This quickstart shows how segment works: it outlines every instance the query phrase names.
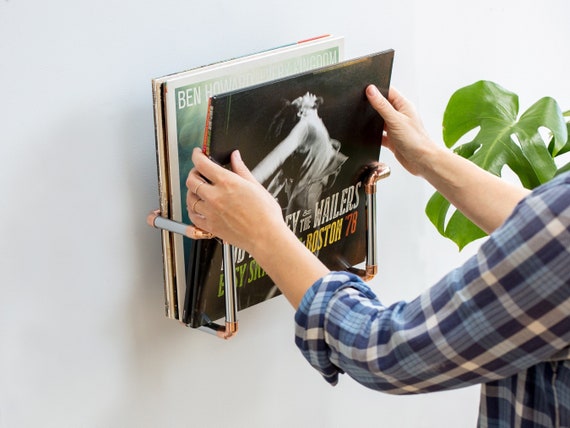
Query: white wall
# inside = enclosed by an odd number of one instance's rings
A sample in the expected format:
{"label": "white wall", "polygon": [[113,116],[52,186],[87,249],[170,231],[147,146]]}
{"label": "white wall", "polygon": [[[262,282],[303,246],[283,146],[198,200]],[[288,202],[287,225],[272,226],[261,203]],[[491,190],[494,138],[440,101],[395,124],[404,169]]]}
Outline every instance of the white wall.
{"label": "white wall", "polygon": [[[395,397],[369,391],[345,377],[335,389],[328,386],[304,361],[293,345],[293,312],[282,297],[240,313],[240,334],[227,343],[164,319],[159,234],[145,225],[146,212],[157,206],[157,194],[150,79],[154,77],[326,32],[346,36],[348,57],[388,48],[397,49],[393,83],[415,101],[431,134],[439,138],[442,112],[452,91],[480,79],[492,79],[521,95],[521,106],[528,106],[543,95],[553,95],[565,109],[570,109],[568,0],[482,0],[467,3],[450,0],[354,0],[340,6],[325,0],[276,3],[260,1],[102,0],[98,2],[0,0],[0,137],[1,141],[0,302],[0,427],[338,427],[374,426],[393,427],[474,427],[477,410],[478,387],[423,396]],[[422,213],[431,191],[420,179],[406,175],[385,150],[381,157],[394,168],[392,177],[381,188],[381,272],[372,285],[386,303],[412,297],[474,251],[474,245],[458,255],[453,245],[438,237]]]}

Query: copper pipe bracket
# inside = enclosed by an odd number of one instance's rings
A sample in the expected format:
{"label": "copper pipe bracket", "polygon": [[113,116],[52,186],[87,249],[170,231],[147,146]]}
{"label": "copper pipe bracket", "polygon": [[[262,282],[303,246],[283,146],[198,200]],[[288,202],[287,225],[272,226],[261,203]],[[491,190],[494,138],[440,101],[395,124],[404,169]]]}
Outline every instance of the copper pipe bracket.
{"label": "copper pipe bracket", "polygon": [[364,269],[348,266],[347,270],[361,277],[363,281],[369,281],[378,273],[377,254],[377,205],[376,194],[377,188],[376,183],[381,180],[387,178],[391,173],[390,168],[385,164],[380,162],[376,162],[367,166],[365,171],[366,177],[363,181],[366,198],[366,264]]}

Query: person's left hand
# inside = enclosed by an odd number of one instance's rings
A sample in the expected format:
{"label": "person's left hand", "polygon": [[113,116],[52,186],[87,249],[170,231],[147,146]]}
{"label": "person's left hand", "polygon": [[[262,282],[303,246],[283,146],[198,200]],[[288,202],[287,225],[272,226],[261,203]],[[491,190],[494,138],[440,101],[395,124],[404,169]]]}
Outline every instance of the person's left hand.
{"label": "person's left hand", "polygon": [[253,255],[256,253],[256,245],[268,239],[274,239],[279,230],[288,231],[283,218],[281,208],[273,197],[253,176],[242,160],[238,151],[234,151],[231,156],[231,162],[232,172],[210,160],[200,149],[196,148],[191,155],[194,167],[190,172],[186,180],[187,192],[186,203],[190,219],[195,226],[211,233],[225,241],[242,249]]}

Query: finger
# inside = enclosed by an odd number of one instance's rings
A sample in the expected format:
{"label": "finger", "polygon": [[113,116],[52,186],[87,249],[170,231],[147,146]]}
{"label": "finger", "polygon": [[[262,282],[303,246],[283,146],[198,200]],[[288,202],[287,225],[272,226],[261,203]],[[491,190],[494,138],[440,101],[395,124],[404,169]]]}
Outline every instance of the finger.
{"label": "finger", "polygon": [[[193,226],[206,233],[211,233],[208,229],[209,225],[208,224],[207,219],[204,215],[197,213],[189,211],[189,217],[191,222]],[[200,205],[199,203],[197,209],[200,209]]]}
{"label": "finger", "polygon": [[188,191],[186,195],[186,208],[188,213],[190,214],[191,212],[191,207],[192,207],[194,202],[198,199],[192,192]]}
{"label": "finger", "polygon": [[196,169],[193,168],[189,173],[186,180],[186,185],[187,191],[194,194],[198,194],[198,189],[199,191],[200,186],[207,184],[206,180],[198,173]]}
{"label": "finger", "polygon": [[200,216],[203,216],[203,212],[202,214],[198,209],[199,204],[202,203],[202,205],[205,205],[205,203],[202,199],[198,198],[196,199],[195,199],[191,206],[191,207],[190,211]]}
{"label": "finger", "polygon": [[388,101],[393,104],[393,103],[399,99],[403,99],[404,98],[402,94],[393,86],[390,86],[388,96]]}
{"label": "finger", "polygon": [[193,179],[201,177],[198,171],[194,168],[192,168],[188,174],[186,182],[186,186],[189,187]]}
{"label": "finger", "polygon": [[212,161],[203,153],[201,149],[195,148],[192,153],[192,160],[194,164],[196,171],[209,182],[214,183],[218,182],[221,175],[229,173],[226,169]]}
{"label": "finger", "polygon": [[235,150],[231,155],[231,161],[232,171],[240,176],[245,179],[252,182],[257,182],[256,178],[253,175],[242,160],[239,150]]}
{"label": "finger", "polygon": [[388,149],[392,152],[394,152],[394,147],[390,138],[389,134],[384,134],[382,138],[381,143],[382,147],[384,147]]}
{"label": "finger", "polygon": [[189,176],[186,183],[187,191],[192,194],[201,199],[205,199],[205,195],[207,195],[209,190],[208,188],[211,186],[202,176],[197,176]]}
{"label": "finger", "polygon": [[414,109],[411,103],[394,87],[390,87],[388,98],[389,103],[393,106],[396,111],[406,114],[414,113]]}
{"label": "finger", "polygon": [[[388,99],[383,96],[375,85],[369,85],[366,89],[366,94],[369,101],[372,106],[385,120],[389,122],[396,119],[398,113],[392,105]],[[389,95],[392,96],[397,96],[395,95]]]}
{"label": "finger", "polygon": [[205,218],[205,210],[207,206],[204,200],[189,192],[187,198],[186,202],[188,214],[193,223],[195,218]]}
{"label": "finger", "polygon": [[[188,214],[190,215],[193,213],[197,213],[195,209],[198,202],[203,200],[202,198],[191,191],[188,191],[186,195],[186,206]],[[203,192],[203,187],[202,190]]]}

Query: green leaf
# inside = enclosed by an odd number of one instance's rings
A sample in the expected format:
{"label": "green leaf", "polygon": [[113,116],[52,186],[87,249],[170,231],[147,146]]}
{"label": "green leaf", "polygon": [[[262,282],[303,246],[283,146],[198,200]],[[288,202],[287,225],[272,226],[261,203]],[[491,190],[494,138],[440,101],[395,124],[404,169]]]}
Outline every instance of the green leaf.
{"label": "green leaf", "polygon": [[[540,135],[535,134],[529,136],[525,139],[520,140],[521,145],[527,158],[532,160],[530,167],[534,173],[533,177],[536,176],[539,183],[544,183],[550,180],[556,172],[557,167],[544,141]],[[532,184],[527,187],[534,188],[539,184]],[[526,176],[526,173],[518,173],[519,177]]]}
{"label": "green leaf", "polygon": [[558,169],[555,175],[557,175],[570,171],[570,162],[567,163],[567,164],[563,166]]}
{"label": "green leaf", "polygon": [[[549,151],[553,157],[561,155],[570,151],[570,122],[566,122],[567,136],[565,144],[557,143],[562,146],[558,152],[554,155],[555,146],[557,142],[555,137],[553,135],[551,138],[548,148]],[[565,112],[563,116],[570,116],[570,112]]]}
{"label": "green leaf", "polygon": [[517,95],[492,82],[486,81],[479,81],[455,92],[450,99],[444,113],[443,124],[443,139],[447,147],[452,147],[463,135],[479,126],[486,118],[504,118],[511,121],[515,120],[519,108]]}
{"label": "green leaf", "polygon": [[569,136],[562,113],[555,100],[546,96],[533,105],[517,120],[519,105],[518,96],[496,84],[488,81],[480,81],[454,92],[444,113],[443,128],[443,137],[447,146],[451,147],[465,134],[478,126],[480,130],[469,144],[479,146],[471,156],[465,156],[484,169],[500,177],[504,165],[509,166],[519,178],[525,187],[533,188],[549,180],[554,175],[556,168],[546,144],[539,132],[539,128],[545,127],[551,130],[555,140],[552,150],[556,153],[562,149]]}
{"label": "green leaf", "polygon": [[438,231],[441,235],[445,236],[445,225],[446,215],[449,209],[450,204],[439,192],[435,192],[427,203],[425,211],[427,216],[432,223],[436,227]]}
{"label": "green leaf", "polygon": [[[443,122],[443,139],[447,147],[493,174],[500,176],[505,167],[510,168],[519,178],[524,187],[531,189],[550,180],[557,172],[554,156],[570,151],[569,128],[559,107],[555,100],[549,97],[541,98],[519,117],[519,100],[517,95],[491,81],[480,81],[456,91],[451,97],[444,113]],[[426,206],[426,214],[441,234],[453,240],[461,249],[468,243],[486,234],[456,210],[450,217],[449,210],[453,208],[442,196],[435,193]],[[540,132],[540,128],[547,128],[551,134],[550,142],[545,141]],[[459,144],[460,139],[478,128],[475,136],[469,141]]]}
{"label": "green leaf", "polygon": [[459,211],[456,210],[449,220],[445,232],[445,236],[457,244],[460,251],[469,243],[477,239],[487,236],[487,234],[468,219]]}
{"label": "green leaf", "polygon": [[539,127],[545,127],[550,130],[554,138],[555,142],[552,149],[554,155],[561,150],[568,137],[565,121],[561,111],[556,101],[550,97],[544,97],[534,104],[527,110],[521,116],[515,128],[515,133],[526,157],[530,162],[531,167],[541,183],[545,183],[553,177],[557,169],[551,153],[539,132]]}
{"label": "green leaf", "polygon": [[470,158],[480,146],[481,145],[477,142],[473,141],[469,143],[466,143],[455,148],[454,151],[457,154],[465,158]]}
{"label": "green leaf", "polygon": [[446,223],[446,219],[450,204],[439,192],[435,192],[426,205],[426,213],[429,219],[441,235],[450,239],[457,244],[460,251],[466,245],[476,239],[486,236],[486,233],[475,225],[460,212],[456,210]]}
{"label": "green leaf", "polygon": [[[565,120],[563,114],[556,101],[550,97],[544,97],[531,106],[520,118],[516,126],[515,132],[520,140],[521,144],[532,139],[536,136],[540,135],[538,131],[541,126],[549,129],[554,137],[555,143],[550,157],[555,156],[562,149],[568,138],[568,132]],[[541,145],[545,145],[543,138]]]}
{"label": "green leaf", "polygon": [[511,126],[507,126],[502,121],[486,118],[481,121],[481,129],[474,139],[472,143],[476,143],[480,147],[468,159],[484,169],[498,176],[501,176],[502,171],[506,164],[517,174],[525,187],[533,188],[541,183],[530,163],[521,149],[512,138],[513,130]]}

